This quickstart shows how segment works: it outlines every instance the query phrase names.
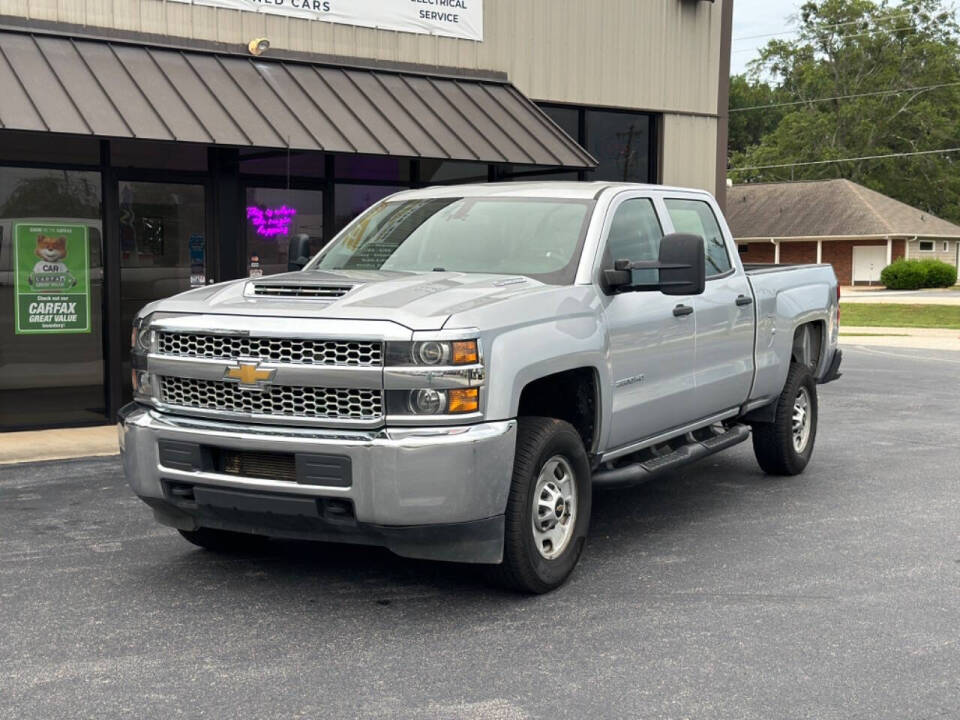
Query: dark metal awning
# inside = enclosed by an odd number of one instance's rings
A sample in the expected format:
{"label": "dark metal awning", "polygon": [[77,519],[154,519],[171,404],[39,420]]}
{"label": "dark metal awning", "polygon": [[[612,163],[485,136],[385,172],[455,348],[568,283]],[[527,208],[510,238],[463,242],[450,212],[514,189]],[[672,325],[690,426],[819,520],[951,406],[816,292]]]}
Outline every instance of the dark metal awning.
{"label": "dark metal awning", "polygon": [[313,64],[290,60],[263,60],[228,54],[139,45],[131,43],[0,31],[0,124],[9,129],[251,147],[290,149],[584,168],[595,167],[596,161],[511,84],[497,81],[441,77],[398,71]]}

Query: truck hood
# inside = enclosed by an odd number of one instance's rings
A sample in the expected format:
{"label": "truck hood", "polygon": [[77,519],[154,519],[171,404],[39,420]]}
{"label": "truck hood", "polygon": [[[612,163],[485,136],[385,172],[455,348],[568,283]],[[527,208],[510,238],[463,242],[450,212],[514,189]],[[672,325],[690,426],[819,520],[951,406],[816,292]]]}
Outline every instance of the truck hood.
{"label": "truck hood", "polygon": [[[413,330],[440,330],[453,314],[487,306],[524,294],[552,287],[523,276],[445,272],[414,273],[345,270],[341,271],[297,271],[261,278],[232,281],[188,291],[150,305],[141,312],[168,312],[392,321]],[[328,293],[335,295],[341,292],[340,297],[315,297],[304,293]],[[258,294],[257,290],[277,294],[267,295]]]}

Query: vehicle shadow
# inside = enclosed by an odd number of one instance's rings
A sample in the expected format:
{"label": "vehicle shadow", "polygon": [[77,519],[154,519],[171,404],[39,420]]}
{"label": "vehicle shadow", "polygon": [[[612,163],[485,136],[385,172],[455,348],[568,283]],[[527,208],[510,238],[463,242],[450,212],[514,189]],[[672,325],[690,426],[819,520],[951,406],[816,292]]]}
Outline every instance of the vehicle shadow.
{"label": "vehicle shadow", "polygon": [[[219,554],[195,548],[176,537],[178,544],[166,559],[167,572],[156,573],[159,568],[154,563],[150,580],[173,591],[187,578],[203,584],[224,584],[244,593],[248,585],[269,584],[272,598],[281,603],[284,596],[321,598],[327,596],[365,598],[384,605],[405,600],[442,595],[449,600],[463,595],[474,600],[485,595],[516,598],[517,603],[532,599],[490,585],[485,566],[424,561],[399,557],[380,547],[274,539],[261,550],[232,554]],[[625,547],[643,547],[645,538],[671,533],[681,537],[687,524],[708,520],[713,514],[734,512],[747,494],[771,491],[781,483],[761,473],[751,457],[741,453],[731,453],[662,476],[643,485],[617,489],[594,490],[591,530],[582,561],[571,582],[589,581],[598,572],[609,572],[609,566],[599,571],[590,560],[608,556],[615,564],[617,555]]]}

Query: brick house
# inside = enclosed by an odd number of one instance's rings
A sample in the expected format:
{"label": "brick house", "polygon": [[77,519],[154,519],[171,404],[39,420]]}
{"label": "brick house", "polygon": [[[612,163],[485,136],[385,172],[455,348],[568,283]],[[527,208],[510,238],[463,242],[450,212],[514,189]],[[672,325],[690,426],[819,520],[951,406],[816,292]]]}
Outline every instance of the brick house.
{"label": "brick house", "polygon": [[833,264],[841,285],[879,283],[881,270],[892,261],[901,258],[919,259],[932,257],[958,266],[960,250],[960,226],[956,225],[846,179],[822,181],[742,184],[728,187],[726,217],[745,263],[806,263],[823,262]]}

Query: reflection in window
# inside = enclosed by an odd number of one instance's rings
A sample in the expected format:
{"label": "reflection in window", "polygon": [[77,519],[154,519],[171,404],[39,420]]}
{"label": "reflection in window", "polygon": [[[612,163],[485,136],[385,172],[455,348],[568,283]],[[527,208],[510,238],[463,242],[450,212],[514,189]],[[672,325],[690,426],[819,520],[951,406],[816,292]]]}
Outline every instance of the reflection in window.
{"label": "reflection in window", "polygon": [[[0,429],[105,421],[102,348],[102,269],[99,173],[48,169],[0,168]],[[89,284],[89,330],[73,327],[69,333],[48,329],[36,334],[24,334],[43,325],[35,314],[31,320],[29,304],[38,300],[27,276],[43,258],[64,266],[70,277]],[[15,293],[18,288],[20,300],[20,333],[17,329]],[[18,266],[26,271],[14,274]]]}
{"label": "reflection in window", "polygon": [[288,271],[289,241],[293,236],[304,234],[310,238],[311,256],[323,247],[323,192],[311,190],[264,188],[248,188],[246,192],[245,220],[246,224],[247,261],[256,256],[264,275]]}
{"label": "reflection in window", "polygon": [[403,189],[398,187],[390,186],[366,185],[338,184],[335,189],[334,199],[335,211],[335,231],[339,231],[366,209],[385,197]]}
{"label": "reflection in window", "polygon": [[727,252],[723,235],[715,216],[709,204],[700,200],[668,199],[665,202],[676,232],[698,235],[704,239],[706,272],[707,277],[724,273],[731,269],[732,265]]}
{"label": "reflection in window", "polygon": [[241,174],[279,176],[284,177],[288,175],[301,177],[322,178],[325,174],[325,155],[319,152],[274,150],[252,149],[241,149],[239,156],[239,167]]}
{"label": "reflection in window", "polygon": [[[634,262],[645,261],[653,261],[658,259],[662,230],[651,200],[642,198],[636,198],[624,201],[618,208],[612,221],[608,237],[606,265],[610,266],[617,260],[626,259]],[[632,284],[656,283],[658,276],[658,270],[633,270]]]}
{"label": "reflection in window", "polygon": [[650,116],[646,114],[610,111],[586,110],[586,123],[587,149],[598,161],[597,170],[587,172],[587,180],[597,180],[639,182],[651,182],[650,132]]}
{"label": "reflection in window", "polygon": [[593,202],[585,200],[571,200],[468,197],[464,198],[433,198],[384,202],[371,209],[316,262],[317,269],[382,270],[404,272],[437,272],[446,271],[529,275],[544,282],[562,284],[571,282],[579,257],[578,253]]}

